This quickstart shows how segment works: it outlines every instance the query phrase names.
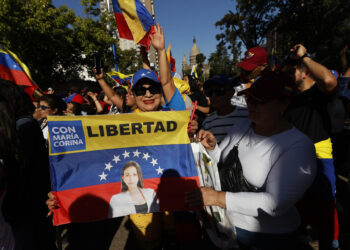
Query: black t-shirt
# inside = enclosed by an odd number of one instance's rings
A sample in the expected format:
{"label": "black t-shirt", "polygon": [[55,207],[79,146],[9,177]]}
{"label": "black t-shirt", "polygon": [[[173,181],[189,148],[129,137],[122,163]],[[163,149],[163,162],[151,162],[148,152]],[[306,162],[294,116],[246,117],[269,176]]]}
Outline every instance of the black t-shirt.
{"label": "black t-shirt", "polygon": [[307,90],[297,94],[293,99],[288,109],[286,114],[289,121],[298,129],[304,133],[315,143],[328,139],[330,137],[331,127],[331,118],[329,114],[329,108],[336,98],[336,95],[329,95],[325,94],[318,89],[317,84],[314,84],[311,88]]}

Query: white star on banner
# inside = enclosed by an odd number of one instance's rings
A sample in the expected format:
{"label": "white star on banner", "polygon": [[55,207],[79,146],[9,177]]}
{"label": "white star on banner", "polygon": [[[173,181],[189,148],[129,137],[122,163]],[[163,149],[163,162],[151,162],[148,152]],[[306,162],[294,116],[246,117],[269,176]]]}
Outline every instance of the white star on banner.
{"label": "white star on banner", "polygon": [[138,156],[142,153],[138,151],[138,149],[136,149],[136,151],[133,152],[133,157],[140,157]]}
{"label": "white star on banner", "polygon": [[152,158],[151,165],[152,163],[153,167],[157,164],[158,164],[157,161],[157,159]]}
{"label": "white star on banner", "polygon": [[143,159],[146,159],[146,162],[150,156],[148,153],[143,153]]}
{"label": "white star on banner", "polygon": [[125,150],[124,154],[123,152],[124,159],[131,157],[129,156],[130,152],[128,152]]}
{"label": "white star on banner", "polygon": [[110,162],[104,165],[107,166],[104,168],[110,171],[111,168],[113,167],[111,163]]}
{"label": "white star on banner", "polygon": [[121,162],[119,154],[118,156],[114,155],[114,159],[112,160],[117,164],[120,160]]}
{"label": "white star on banner", "polygon": [[159,166],[157,170],[156,168],[157,174],[163,174],[163,170],[165,169],[163,169]]}
{"label": "white star on banner", "polygon": [[99,175],[100,179],[100,181],[105,180],[106,180],[107,175],[106,175],[103,171],[101,175]]}

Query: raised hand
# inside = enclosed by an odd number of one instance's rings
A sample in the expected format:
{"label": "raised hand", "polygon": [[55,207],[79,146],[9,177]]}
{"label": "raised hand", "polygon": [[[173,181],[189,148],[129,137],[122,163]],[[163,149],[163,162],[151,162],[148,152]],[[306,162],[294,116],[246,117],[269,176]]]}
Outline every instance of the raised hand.
{"label": "raised hand", "polygon": [[95,75],[96,80],[100,80],[103,79],[104,75],[103,68],[101,68],[101,73],[99,74],[97,74],[97,71],[95,66],[93,69],[94,76]]}
{"label": "raised hand", "polygon": [[164,50],[165,48],[165,41],[163,27],[160,26],[158,22],[156,26],[155,24],[154,31],[155,31],[154,33],[150,35],[151,43],[154,48],[158,50]]}
{"label": "raised hand", "polygon": [[307,51],[305,47],[301,44],[297,44],[290,49],[291,53],[292,51],[293,53],[291,56],[291,58],[296,60],[300,58],[307,53]]}

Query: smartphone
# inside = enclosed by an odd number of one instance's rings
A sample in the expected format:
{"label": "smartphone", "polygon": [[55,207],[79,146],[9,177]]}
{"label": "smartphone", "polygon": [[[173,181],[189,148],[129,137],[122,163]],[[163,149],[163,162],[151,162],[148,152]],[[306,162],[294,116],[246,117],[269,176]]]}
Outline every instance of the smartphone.
{"label": "smartphone", "polygon": [[101,70],[102,64],[101,58],[97,55],[95,57],[95,62],[96,72],[98,75],[101,74]]}

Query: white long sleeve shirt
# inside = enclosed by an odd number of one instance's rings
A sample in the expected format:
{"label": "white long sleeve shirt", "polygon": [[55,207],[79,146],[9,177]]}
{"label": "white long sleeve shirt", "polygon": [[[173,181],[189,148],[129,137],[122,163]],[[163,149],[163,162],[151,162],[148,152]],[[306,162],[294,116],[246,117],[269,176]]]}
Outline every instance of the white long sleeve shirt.
{"label": "white long sleeve shirt", "polygon": [[294,231],[300,225],[300,218],[294,205],[303,195],[306,189],[311,185],[316,173],[316,160],[314,146],[311,140],[305,135],[295,128],[283,132],[269,137],[262,136],[254,133],[253,129],[249,128],[251,123],[247,118],[234,126],[219,146],[207,152],[214,160],[225,159],[232,148],[243,135],[247,131],[240,143],[238,149],[244,176],[248,182],[258,188],[262,188],[263,192],[240,192],[238,193],[226,192],[226,202],[227,214],[230,220],[235,226],[252,232],[275,233],[286,233]]}

